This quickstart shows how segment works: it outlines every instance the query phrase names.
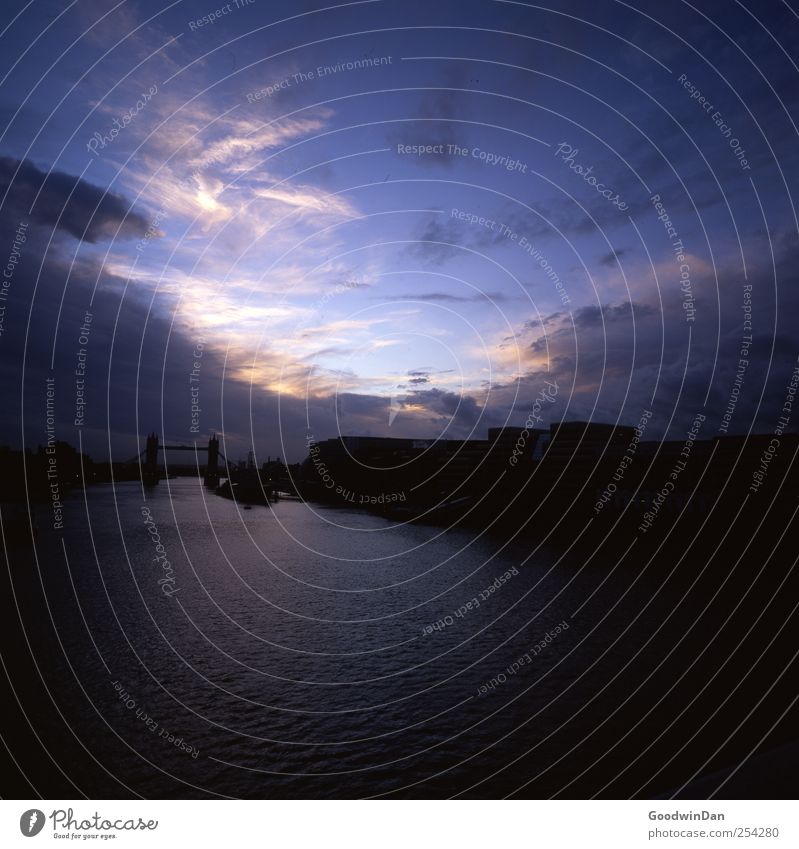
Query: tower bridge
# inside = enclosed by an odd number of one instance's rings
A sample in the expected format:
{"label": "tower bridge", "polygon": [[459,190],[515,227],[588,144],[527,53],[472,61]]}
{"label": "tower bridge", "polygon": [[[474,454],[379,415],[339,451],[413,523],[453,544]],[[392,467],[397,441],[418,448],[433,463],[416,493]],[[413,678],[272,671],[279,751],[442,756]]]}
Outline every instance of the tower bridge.
{"label": "tower bridge", "polygon": [[207,452],[207,459],[204,477],[204,485],[210,488],[218,486],[220,480],[219,467],[220,456],[226,467],[228,461],[219,448],[219,440],[214,432],[209,439],[207,447],[195,444],[190,445],[180,444],[160,444],[158,435],[154,431],[147,436],[145,450],[139,455],[139,459],[143,457],[142,476],[145,483],[149,485],[157,484],[161,476],[158,461],[158,451],[190,451],[196,454],[200,452]]}

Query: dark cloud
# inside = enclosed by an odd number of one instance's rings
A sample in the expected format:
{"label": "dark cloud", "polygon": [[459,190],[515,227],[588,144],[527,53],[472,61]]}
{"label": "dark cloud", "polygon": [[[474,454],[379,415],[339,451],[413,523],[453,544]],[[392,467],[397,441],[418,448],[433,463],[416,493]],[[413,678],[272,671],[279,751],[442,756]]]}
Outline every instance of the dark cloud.
{"label": "dark cloud", "polygon": [[413,293],[394,297],[398,300],[421,301],[455,303],[470,303],[486,301],[501,302],[508,300],[507,296],[500,292],[479,292],[469,295],[454,295],[449,293],[439,292],[427,292],[423,293]]}
{"label": "dark cloud", "polygon": [[[39,274],[43,247],[33,239],[25,243],[8,292],[0,337],[0,381],[9,393],[0,412],[0,444],[35,446],[45,440],[45,378],[55,378],[56,437],[78,446],[79,428],[74,426],[78,351],[85,349],[85,422],[81,432],[83,449],[97,461],[111,457],[121,461],[135,457],[143,448],[142,435],[154,430],[160,434],[163,442],[204,444],[211,431],[224,432],[223,453],[233,462],[254,446],[257,457],[278,454],[293,461],[306,457],[305,431],[309,420],[320,439],[339,433],[334,397],[298,398],[260,389],[254,392],[248,381],[233,379],[225,369],[225,351],[206,344],[200,371],[200,433],[191,433],[191,398],[187,376],[194,367],[198,334],[178,325],[160,309],[151,309],[149,287],[128,287],[124,301],[120,301],[125,282],[88,258],[71,267],[70,259],[49,251]],[[363,396],[363,422],[385,427],[385,398]],[[92,314],[87,343],[79,342],[87,310]],[[0,239],[12,242],[7,222],[0,221]],[[171,458],[177,463],[193,462],[191,454]],[[69,279],[68,295],[59,311],[60,298]],[[91,306],[88,302],[96,281],[97,291]]]}
{"label": "dark cloud", "polygon": [[624,255],[628,253],[628,249],[614,249],[600,257],[599,261],[602,266],[613,267]]}
{"label": "dark cloud", "polygon": [[[431,388],[420,390],[412,390],[406,400],[415,406],[422,406],[428,412],[430,424],[443,425],[452,428],[451,436],[457,433],[462,434],[467,427],[470,431],[477,426],[481,419],[482,410],[474,397],[436,388]],[[483,434],[477,434],[481,439]]]}
{"label": "dark cloud", "polygon": [[[414,258],[420,258],[431,265],[440,265],[450,258],[464,254],[464,248],[482,253],[489,248],[503,243],[504,237],[484,226],[473,225],[448,217],[437,215],[429,218],[423,222],[414,241],[407,249],[407,253]],[[485,218],[502,222],[511,216],[499,217],[486,213]]]}
{"label": "dark cloud", "polygon": [[[388,132],[388,142],[396,152],[398,144],[409,145],[433,145],[438,147],[439,152],[417,157],[417,164],[424,166],[439,166],[450,167],[455,159],[448,153],[451,145],[465,146],[464,125],[459,121],[471,113],[469,93],[457,90],[468,87],[468,76],[466,70],[454,64],[443,72],[437,72],[421,95],[412,122],[398,124]],[[407,155],[396,154],[400,161]]]}
{"label": "dark cloud", "polygon": [[[750,253],[763,259],[748,262],[753,318],[752,342],[742,371],[742,343],[749,331],[743,328],[744,283],[735,264],[719,268],[720,302],[715,296],[716,277],[711,271],[694,275],[693,284],[696,295],[696,322],[688,323],[677,292],[665,290],[663,304],[643,301],[599,304],[547,315],[542,322],[529,321],[525,331],[532,337],[528,347],[537,360],[545,360],[548,369],[535,368],[512,384],[492,387],[492,404],[496,410],[508,409],[518,418],[525,410],[525,399],[535,398],[543,379],[557,380],[560,387],[556,417],[635,424],[645,408],[655,412],[648,435],[651,439],[667,434],[676,439],[685,432],[699,411],[708,416],[703,438],[716,436],[726,410],[733,409],[728,433],[770,432],[778,422],[791,374],[796,365],[799,345],[791,328],[799,305],[799,290],[794,284],[799,264],[799,246],[778,236],[772,244],[779,246],[774,268],[766,258],[772,254],[764,236],[761,244],[750,244]],[[791,419],[789,429],[795,431],[799,420]]]}
{"label": "dark cloud", "polygon": [[149,223],[144,216],[133,210],[131,204],[121,195],[108,193],[84,180],[60,171],[43,172],[29,161],[2,157],[0,161],[0,192],[8,194],[4,205],[6,214],[57,228],[76,238],[93,243],[114,238],[141,238],[146,231]]}
{"label": "dark cloud", "polygon": [[617,304],[591,305],[579,308],[573,312],[574,324],[579,328],[592,327],[619,321],[626,321],[634,317],[638,320],[645,316],[653,315],[656,311],[653,307],[646,304],[625,301]]}
{"label": "dark cloud", "polygon": [[412,257],[421,259],[432,265],[440,265],[450,258],[459,254],[464,243],[464,234],[448,219],[442,221],[440,216],[428,219],[423,225],[414,241],[407,249],[407,253]]}

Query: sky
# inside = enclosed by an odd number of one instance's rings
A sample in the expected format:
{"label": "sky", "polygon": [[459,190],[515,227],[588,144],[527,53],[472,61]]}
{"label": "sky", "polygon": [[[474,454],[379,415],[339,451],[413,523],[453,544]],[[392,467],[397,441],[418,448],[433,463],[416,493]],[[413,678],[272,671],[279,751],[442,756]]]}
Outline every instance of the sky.
{"label": "sky", "polygon": [[225,456],[304,458],[308,441],[346,434],[433,438],[484,438],[489,427],[524,425],[543,389],[557,387],[537,426],[575,419],[636,424],[651,410],[649,436],[682,439],[699,412],[707,416],[701,436],[774,431],[799,354],[797,267],[797,13],[787,2],[564,2],[546,5],[490,0],[319,2],[4,2],[0,13],[0,265],[0,372],[4,386],[0,443],[33,447],[47,440],[47,388],[57,437],[80,446],[96,459],[134,457],[151,430],[170,443],[203,444],[212,432],[223,433]]}

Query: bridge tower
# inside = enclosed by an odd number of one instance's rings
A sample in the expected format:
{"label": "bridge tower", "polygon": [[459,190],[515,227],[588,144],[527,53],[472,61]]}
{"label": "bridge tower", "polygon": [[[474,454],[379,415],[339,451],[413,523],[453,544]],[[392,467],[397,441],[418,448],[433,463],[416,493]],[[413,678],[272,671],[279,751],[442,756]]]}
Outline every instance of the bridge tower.
{"label": "bridge tower", "polygon": [[157,484],[160,478],[158,466],[158,462],[159,440],[157,434],[153,432],[147,436],[145,455],[145,463],[142,471],[143,475],[143,482],[147,485]]}
{"label": "bridge tower", "polygon": [[218,486],[220,480],[218,467],[219,457],[219,440],[213,433],[209,440],[207,457],[208,457],[204,481],[205,487],[214,488]]}

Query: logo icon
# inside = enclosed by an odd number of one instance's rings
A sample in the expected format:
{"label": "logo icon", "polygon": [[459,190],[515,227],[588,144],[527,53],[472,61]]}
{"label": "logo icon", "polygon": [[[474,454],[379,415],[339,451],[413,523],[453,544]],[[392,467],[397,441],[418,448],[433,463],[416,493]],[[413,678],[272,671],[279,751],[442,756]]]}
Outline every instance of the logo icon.
{"label": "logo icon", "polygon": [[30,837],[38,835],[45,825],[45,815],[41,810],[35,809],[30,809],[22,814],[20,818],[20,829],[23,835]]}

